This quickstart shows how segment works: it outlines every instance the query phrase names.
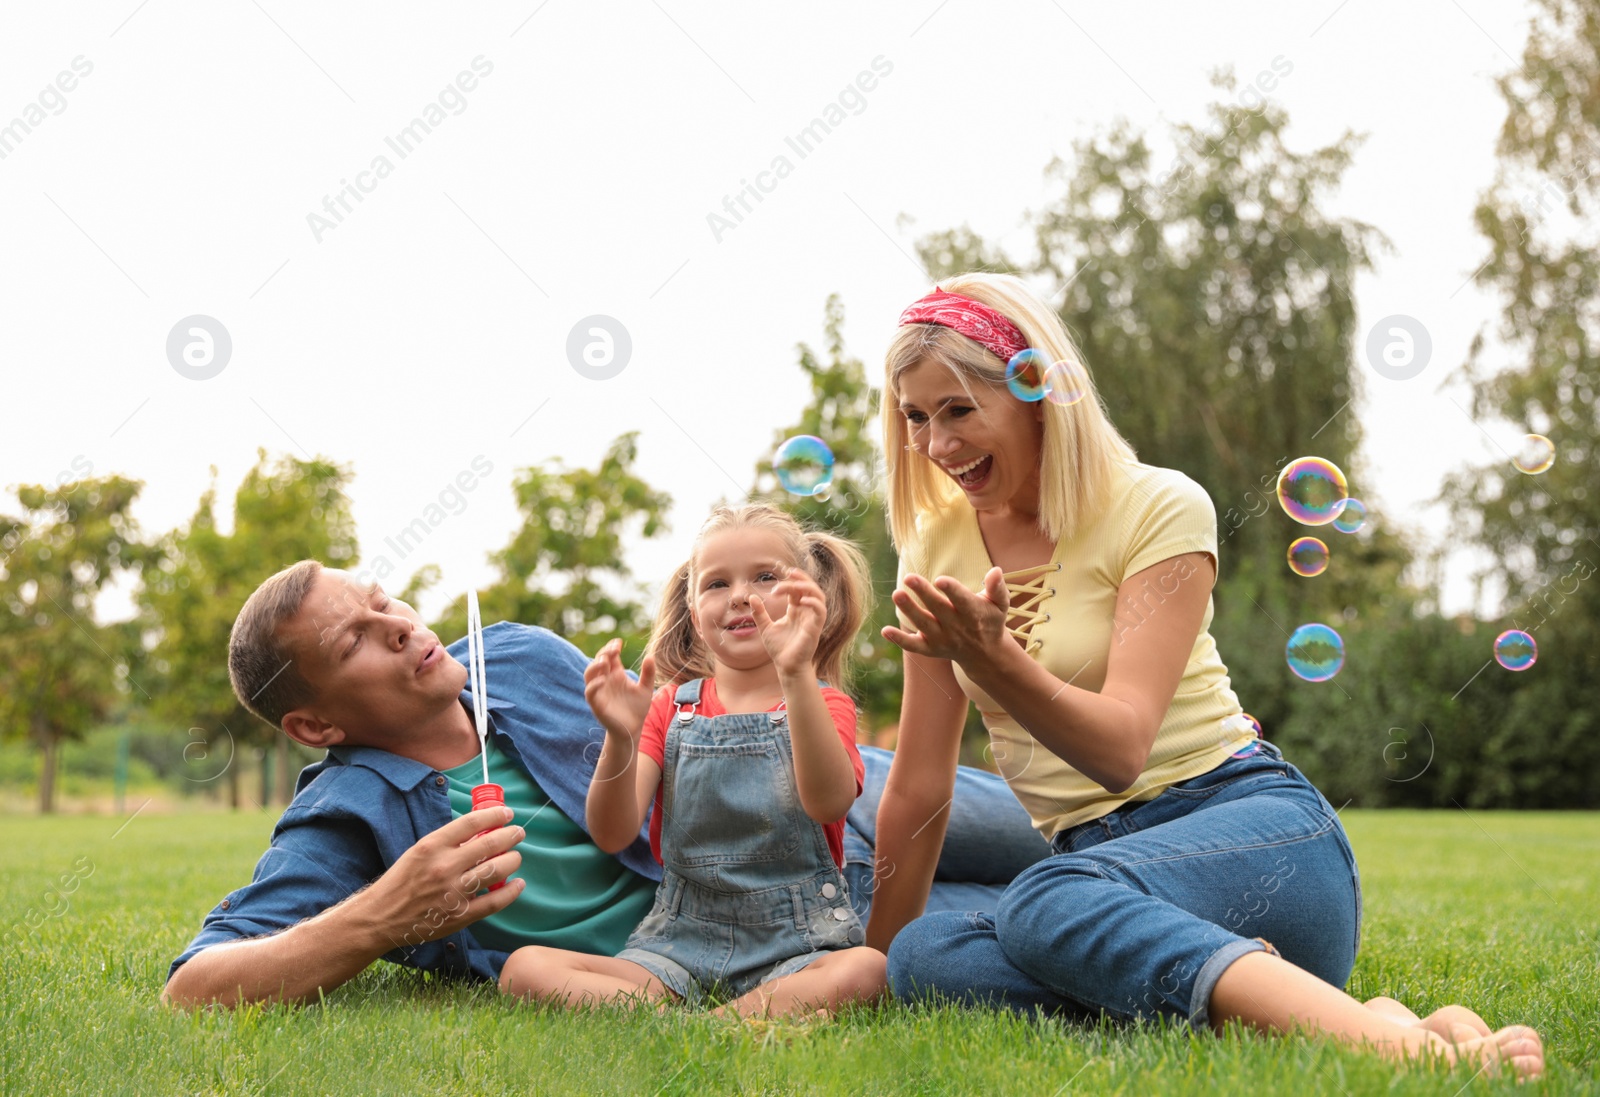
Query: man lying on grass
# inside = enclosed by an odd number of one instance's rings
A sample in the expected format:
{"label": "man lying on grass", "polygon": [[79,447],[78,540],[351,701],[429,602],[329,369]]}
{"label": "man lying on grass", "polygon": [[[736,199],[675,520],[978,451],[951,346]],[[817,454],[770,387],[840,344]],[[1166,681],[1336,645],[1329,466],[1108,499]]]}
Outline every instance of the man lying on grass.
{"label": "man lying on grass", "polygon": [[[549,631],[505,622],[484,630],[491,780],[506,787],[509,807],[470,811],[470,790],[483,779],[461,639],[447,651],[410,606],[315,561],[302,561],[267,579],[247,601],[233,627],[228,660],[233,686],[243,704],[298,742],[329,753],[305,770],[250,883],[224,896],[170,970],[163,999],[179,1006],[316,1000],[381,958],[440,975],[496,980],[509,952],[530,944],[613,956],[651,905],[661,873],[645,833],[615,856],[600,851],[585,831],[585,798],[604,737],[584,699],[585,655]],[[927,909],[977,909],[995,901],[1003,884],[1050,852],[1001,778],[965,768],[958,776],[939,873]],[[889,766],[889,753],[863,746],[864,790],[847,818],[845,875],[857,913],[865,920],[870,900],[876,813]]]}

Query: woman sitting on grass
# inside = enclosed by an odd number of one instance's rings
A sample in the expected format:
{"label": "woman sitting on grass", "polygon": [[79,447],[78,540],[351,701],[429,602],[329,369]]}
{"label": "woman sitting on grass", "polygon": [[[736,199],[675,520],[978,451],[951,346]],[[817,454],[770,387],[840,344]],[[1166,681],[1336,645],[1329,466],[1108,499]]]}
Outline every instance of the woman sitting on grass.
{"label": "woman sitting on grass", "polygon": [[867,946],[841,871],[845,814],[862,790],[863,764],[855,745],[856,709],[847,695],[817,680],[840,684],[846,658],[865,613],[867,566],[855,546],[826,534],[803,532],[793,518],[765,504],[718,508],[700,531],[693,554],[668,586],[638,682],[627,677],[615,639],[600,651],[586,673],[586,698],[607,733],[587,797],[586,820],[594,843],[611,853],[633,842],[652,803],[651,844],[665,871],[653,907],[614,959],[532,945],[513,952],[499,982],[506,992],[564,1004],[671,998],[697,1002],[711,991],[733,999],[716,1010],[750,1017],[831,1011],[846,1003],[876,999],[885,990],[885,957]]}
{"label": "woman sitting on grass", "polygon": [[[1360,1003],[1341,991],[1353,968],[1360,931],[1360,887],[1354,857],[1337,815],[1316,788],[1245,720],[1209,630],[1217,549],[1215,512],[1204,490],[1180,472],[1141,464],[1108,420],[1060,318],[1013,276],[971,273],[950,279],[907,309],[887,354],[883,411],[889,521],[902,563],[896,603],[902,625],[883,632],[906,652],[900,740],[879,812],[879,871],[867,941],[888,951],[890,985],[899,998],[943,997],[1087,1017],[1178,1018],[1203,1031],[1236,1019],[1267,1031],[1308,1030],[1400,1057],[1431,1053],[1474,1061],[1508,1060],[1525,1077],[1542,1071],[1541,1039],[1525,1025],[1491,1031],[1474,1012],[1451,1006],[1422,1020],[1390,998]],[[993,912],[921,914],[939,849],[969,699],[984,717],[998,767],[1055,853],[1015,878]],[[1045,399],[1021,400],[1007,386],[1007,362],[1029,347],[1043,357]]]}

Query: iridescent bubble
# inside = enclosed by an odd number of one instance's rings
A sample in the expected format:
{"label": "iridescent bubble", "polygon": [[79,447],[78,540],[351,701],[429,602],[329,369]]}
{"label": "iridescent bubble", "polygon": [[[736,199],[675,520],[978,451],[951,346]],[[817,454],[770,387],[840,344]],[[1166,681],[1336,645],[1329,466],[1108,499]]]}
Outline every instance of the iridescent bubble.
{"label": "iridescent bubble", "polygon": [[833,476],[834,456],[827,444],[816,436],[800,435],[786,440],[778,449],[773,459],[773,467],[780,484],[790,493],[802,496],[812,496],[829,485]]}
{"label": "iridescent bubble", "polygon": [[1012,356],[1008,363],[1006,371],[1006,383],[1012,394],[1025,402],[1036,402],[1042,400],[1045,394],[1044,379],[1048,363],[1046,357],[1037,349],[1027,348]]}
{"label": "iridescent bubble", "polygon": [[1329,552],[1326,544],[1318,538],[1308,536],[1299,538],[1292,542],[1288,549],[1287,558],[1290,569],[1296,574],[1303,577],[1313,577],[1321,574],[1328,566]]}
{"label": "iridescent bubble", "polygon": [[1335,630],[1325,624],[1314,623],[1299,626],[1291,636],[1286,646],[1286,655],[1289,669],[1299,677],[1309,682],[1322,682],[1333,678],[1342,667],[1345,655],[1343,640]]}
{"label": "iridescent bubble", "polygon": [[1502,633],[1495,639],[1493,651],[1496,661],[1504,668],[1514,671],[1526,670],[1534,664],[1537,658],[1537,646],[1533,637],[1525,631],[1512,629]]}
{"label": "iridescent bubble", "polygon": [[1261,724],[1247,712],[1225,720],[1221,739],[1222,745],[1228,745],[1236,740],[1240,733],[1248,731],[1251,738],[1242,746],[1230,755],[1235,758],[1247,757],[1258,752],[1260,748],[1258,741],[1262,736]]}
{"label": "iridescent bubble", "polygon": [[1088,377],[1082,365],[1073,360],[1063,360],[1052,364],[1044,373],[1044,396],[1052,403],[1063,406],[1070,406],[1082,400],[1088,391]]}
{"label": "iridescent bubble", "polygon": [[1367,513],[1365,506],[1361,501],[1352,497],[1348,499],[1333,523],[1334,528],[1343,533],[1352,534],[1364,527]]}
{"label": "iridescent bubble", "polygon": [[1277,496],[1284,511],[1292,518],[1305,525],[1318,526],[1334,522],[1348,498],[1348,486],[1344,473],[1331,462],[1320,457],[1308,456],[1291,461],[1281,472],[1277,482]]}
{"label": "iridescent bubble", "polygon": [[1548,470],[1553,464],[1555,457],[1555,448],[1550,439],[1545,436],[1537,434],[1529,434],[1524,438],[1513,459],[1516,467],[1522,473],[1532,475],[1540,474]]}
{"label": "iridescent bubble", "polygon": [[1260,723],[1247,713],[1241,713],[1222,720],[1219,736],[1219,745],[1229,747],[1244,742],[1233,754],[1232,757],[1243,757],[1255,752],[1255,741],[1261,737]]}

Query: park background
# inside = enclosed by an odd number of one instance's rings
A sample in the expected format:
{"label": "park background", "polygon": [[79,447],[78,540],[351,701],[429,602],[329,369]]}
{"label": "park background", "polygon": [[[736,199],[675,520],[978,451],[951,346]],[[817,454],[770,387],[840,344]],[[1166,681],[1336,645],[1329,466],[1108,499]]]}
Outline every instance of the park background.
{"label": "park background", "polygon": [[[7,398],[0,473],[0,812],[106,813],[117,827],[233,809],[269,822],[310,756],[247,715],[229,692],[224,652],[233,614],[262,577],[305,555],[379,578],[451,640],[463,632],[465,589],[479,590],[486,617],[549,626],[590,652],[616,634],[637,658],[659,590],[714,501],[764,497],[865,544],[885,621],[896,565],[882,521],[877,385],[898,312],[945,275],[970,268],[1017,272],[1050,299],[1078,340],[1111,418],[1147,462],[1182,469],[1216,505],[1222,558],[1212,629],[1242,703],[1338,808],[1365,819],[1366,834],[1489,834],[1501,809],[1592,810],[1600,801],[1600,514],[1599,321],[1600,5],[1591,0],[1195,7],[1171,2],[1107,10],[1066,2],[742,9],[647,2],[616,16],[555,0],[454,11],[130,3],[7,11],[0,49],[0,206]],[[1572,904],[1595,886],[1593,816],[1557,816],[1572,825],[1500,866],[1544,892],[1586,988],[1562,1008],[1592,1013],[1596,944]],[[1310,580],[1287,569],[1285,547],[1303,533],[1271,496],[1284,462],[1311,453],[1336,462],[1369,515],[1356,534],[1328,532],[1330,568]],[[867,738],[893,744],[899,661],[871,627],[863,631],[856,684]],[[838,460],[827,500],[779,491],[768,462],[781,440],[803,432],[827,439]],[[1285,665],[1287,633],[1314,620],[1339,629],[1347,657],[1332,681],[1306,683]],[[171,363],[168,335],[193,316],[224,325],[233,346],[223,369],[201,381]],[[1398,380],[1373,366],[1396,317],[1429,334],[1416,375]],[[590,370],[569,347],[597,322],[625,331],[632,351],[617,370]],[[1534,635],[1540,658],[1521,673],[1493,661],[1493,638],[1509,627]],[[1554,465],[1527,476],[1511,460],[1530,432],[1553,440]],[[197,886],[175,922],[196,923],[215,886]],[[1531,862],[1546,853],[1575,881],[1571,892]],[[964,760],[991,765],[974,722]],[[32,921],[42,883],[6,921]]]}
{"label": "park background", "polygon": [[[6,141],[8,422],[0,448],[10,493],[0,504],[0,788],[8,805],[127,807],[130,787],[171,802],[283,803],[303,757],[236,705],[225,678],[226,633],[239,604],[265,575],[308,554],[382,580],[452,639],[462,633],[464,589],[479,588],[487,616],[549,626],[589,651],[619,633],[636,656],[658,591],[713,501],[768,496],[869,546],[885,621],[895,562],[883,530],[876,388],[897,313],[944,274],[967,269],[1017,271],[1050,298],[1078,339],[1112,418],[1147,462],[1183,469],[1216,505],[1222,556],[1213,630],[1243,704],[1338,805],[1575,808],[1600,804],[1600,606],[1596,432],[1594,4],[1440,5],[1380,13],[1355,0],[1317,16],[1244,6],[1224,23],[1171,4],[1093,26],[1069,5],[891,8],[691,26],[648,4],[606,34],[624,76],[604,75],[590,14],[541,4],[502,28],[485,12],[428,25],[290,27],[270,15],[142,5],[91,35],[82,17],[17,12],[2,51],[12,101],[69,74]],[[1284,462],[1311,453],[1336,462],[1370,516],[1355,535],[1296,526],[1270,496]],[[767,461],[783,437],[820,435],[838,457],[832,498],[821,504],[776,492]],[[226,326],[233,352],[218,376],[195,381],[168,363],[168,329],[197,313]],[[892,741],[899,663],[868,628],[858,690],[868,728]],[[1344,635],[1345,669],[1323,684],[1295,679],[1283,658],[1288,632],[1318,620]],[[624,329],[633,349],[619,370],[580,371],[567,340],[596,314]],[[1428,333],[1407,380],[1372,368],[1397,315]],[[1539,662],[1517,674],[1493,662],[1493,637],[1514,626],[1535,636]],[[1327,572],[1301,579],[1285,565],[1288,541],[1318,531],[1331,547]],[[1528,432],[1553,439],[1554,467],[1523,476],[1509,459]],[[979,69],[951,67],[970,34],[1005,48]],[[672,73],[672,96],[640,95]]]}

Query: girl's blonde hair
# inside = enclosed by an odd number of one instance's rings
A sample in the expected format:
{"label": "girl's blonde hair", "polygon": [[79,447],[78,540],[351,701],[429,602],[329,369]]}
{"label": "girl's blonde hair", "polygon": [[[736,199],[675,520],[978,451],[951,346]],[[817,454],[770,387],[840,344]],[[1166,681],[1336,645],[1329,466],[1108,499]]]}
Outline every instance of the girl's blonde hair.
{"label": "girl's blonde hair", "polygon": [[818,531],[806,531],[791,515],[768,504],[756,503],[715,508],[697,535],[690,559],[677,569],[664,592],[647,652],[655,658],[655,685],[680,683],[714,675],[714,660],[694,628],[690,611],[701,547],[709,536],[729,529],[758,528],[776,533],[784,543],[791,564],[805,570],[821,587],[828,607],[815,657],[818,676],[835,688],[847,690],[855,637],[868,612],[871,589],[870,572],[864,555],[852,542]]}
{"label": "girl's blonde hair", "polygon": [[[1075,344],[1058,315],[1014,275],[972,271],[941,280],[938,288],[974,299],[1000,312],[1020,329],[1029,346],[1048,356],[1048,362],[1071,362],[1086,388],[1083,398],[1067,406],[1044,400],[1039,509],[1040,528],[1053,543],[1071,536],[1108,504],[1116,463],[1137,461],[1135,451],[1111,423]],[[889,524],[894,543],[903,552],[915,540],[917,515],[948,506],[961,496],[960,490],[927,459],[913,459],[907,423],[900,411],[900,380],[905,372],[925,360],[948,368],[970,395],[974,382],[997,389],[1006,399],[1005,363],[981,344],[952,329],[932,324],[909,324],[898,328],[886,354],[884,395],[881,404]]]}

